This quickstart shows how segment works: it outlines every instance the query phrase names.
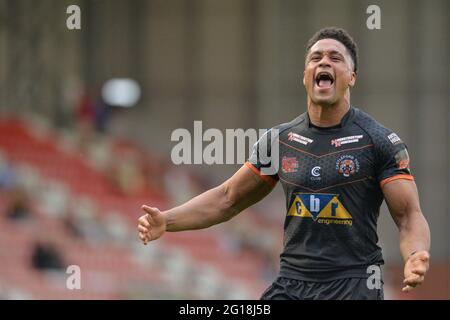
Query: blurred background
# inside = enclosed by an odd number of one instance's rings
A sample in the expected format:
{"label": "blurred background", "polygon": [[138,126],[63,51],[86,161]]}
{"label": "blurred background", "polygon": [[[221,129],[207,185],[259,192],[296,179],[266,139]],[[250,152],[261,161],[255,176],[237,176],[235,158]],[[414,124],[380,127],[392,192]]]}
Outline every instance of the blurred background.
{"label": "blurred background", "polygon": [[[408,145],[424,212],[432,231],[431,267],[424,286],[407,295],[401,293],[403,276],[397,229],[384,204],[378,227],[385,260],[385,295],[387,299],[450,299],[449,203],[450,165],[450,62],[450,2],[445,0],[362,1],[238,0],[108,0],[0,0],[0,299],[257,299],[277,275],[285,211],[282,189],[279,185],[266,199],[225,224],[200,231],[167,234],[160,240],[144,247],[138,240],[136,226],[142,203],[166,210],[223,181],[241,165],[172,165],[170,154],[175,144],[169,137],[176,128],[185,128],[192,132],[194,120],[203,120],[203,129],[267,128],[289,121],[306,110],[306,95],[301,82],[306,41],[320,28],[334,25],[346,28],[360,46],[360,64],[357,84],[351,95],[351,102],[397,132]],[[373,3],[381,8],[381,30],[368,30],[366,8]],[[81,30],[69,30],[66,25],[68,5],[78,5],[81,11]],[[81,269],[81,290],[67,290],[68,265],[78,265]]]}

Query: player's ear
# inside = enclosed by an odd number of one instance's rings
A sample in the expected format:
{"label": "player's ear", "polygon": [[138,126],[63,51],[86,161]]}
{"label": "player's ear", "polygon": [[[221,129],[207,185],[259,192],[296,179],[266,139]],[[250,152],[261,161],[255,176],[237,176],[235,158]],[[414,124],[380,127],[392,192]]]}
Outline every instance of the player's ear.
{"label": "player's ear", "polygon": [[356,80],[356,74],[353,70],[350,75],[349,87],[352,88],[354,87]]}
{"label": "player's ear", "polygon": [[302,80],[304,87],[305,85],[305,71],[303,71],[303,82]]}

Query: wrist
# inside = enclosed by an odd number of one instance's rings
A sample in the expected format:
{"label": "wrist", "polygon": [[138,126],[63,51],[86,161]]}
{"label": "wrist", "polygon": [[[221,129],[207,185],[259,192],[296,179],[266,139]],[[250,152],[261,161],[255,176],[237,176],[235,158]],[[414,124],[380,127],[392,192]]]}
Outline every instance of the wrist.
{"label": "wrist", "polygon": [[414,251],[413,252],[409,254],[408,258],[411,257],[419,251],[416,251],[418,250]]}
{"label": "wrist", "polygon": [[165,223],[165,231],[171,232],[173,230],[169,230],[173,227],[173,221],[171,221],[170,208],[169,210],[163,211],[161,212],[164,217]]}
{"label": "wrist", "polygon": [[419,250],[415,250],[413,251],[407,255],[404,259],[405,263],[409,261],[410,259],[411,258],[416,254],[420,251]]}
{"label": "wrist", "polygon": [[426,253],[426,254],[429,258],[429,251],[424,249],[422,250],[415,250],[410,253],[407,257],[405,261],[406,262],[415,255],[419,253]]}

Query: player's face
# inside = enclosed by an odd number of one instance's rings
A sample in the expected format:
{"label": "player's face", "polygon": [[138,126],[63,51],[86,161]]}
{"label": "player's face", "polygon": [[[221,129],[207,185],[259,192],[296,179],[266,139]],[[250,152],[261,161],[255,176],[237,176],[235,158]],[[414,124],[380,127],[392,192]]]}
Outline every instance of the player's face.
{"label": "player's face", "polygon": [[351,57],[348,53],[345,46],[339,41],[332,39],[323,39],[316,42],[310,49],[307,55],[305,63],[305,68],[303,82],[309,97],[314,104],[321,105],[333,105],[345,98],[348,88],[353,86],[355,82],[355,74],[353,71],[353,62]]}

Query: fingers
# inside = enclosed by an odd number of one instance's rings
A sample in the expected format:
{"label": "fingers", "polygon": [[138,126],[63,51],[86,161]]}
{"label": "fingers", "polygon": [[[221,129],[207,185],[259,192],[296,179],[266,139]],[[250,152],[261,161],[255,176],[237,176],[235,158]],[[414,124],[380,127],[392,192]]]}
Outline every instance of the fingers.
{"label": "fingers", "polygon": [[138,234],[141,241],[146,245],[148,241],[149,242],[153,240],[153,237],[152,232],[153,231],[149,230],[145,232],[139,232]]}
{"label": "fingers", "polygon": [[428,269],[424,266],[418,266],[411,270],[411,272],[415,274],[420,276],[424,276],[426,274],[427,270]]}
{"label": "fingers", "polygon": [[408,285],[402,288],[402,292],[407,293],[413,290],[415,288],[413,287]]}
{"label": "fingers", "polygon": [[145,245],[147,244],[148,240],[147,241],[147,236],[144,234],[140,232],[139,233],[139,237],[144,244]]}
{"label": "fingers", "polygon": [[150,229],[150,227],[148,227],[148,228],[141,225],[138,225],[138,231],[143,234],[146,234]]}
{"label": "fingers", "polygon": [[422,275],[413,274],[404,280],[403,283],[406,285],[402,289],[403,292],[407,293],[413,290],[414,288],[423,283],[425,277]]}
{"label": "fingers", "polygon": [[147,215],[143,216],[140,218],[139,219],[139,224],[147,228],[150,228],[151,224],[150,223],[146,217],[146,216]]}
{"label": "fingers", "polygon": [[[403,292],[407,293],[411,291],[417,287],[417,286],[421,284],[423,280],[422,278],[422,281],[418,282],[412,281],[408,281],[408,284],[403,287],[402,290]],[[405,279],[404,283],[406,281]]]}
{"label": "fingers", "polygon": [[146,216],[148,215],[142,215],[138,220],[138,227],[139,237],[144,244],[146,245],[147,243],[148,242],[152,240],[151,233],[151,225]]}
{"label": "fingers", "polygon": [[151,216],[148,214],[146,214],[145,217],[146,221],[151,225],[149,226],[155,226],[156,224],[156,223],[152,217],[153,216]]}
{"label": "fingers", "polygon": [[424,276],[414,275],[411,276],[407,278],[403,281],[404,284],[409,285],[415,286],[421,284],[424,280]]}

